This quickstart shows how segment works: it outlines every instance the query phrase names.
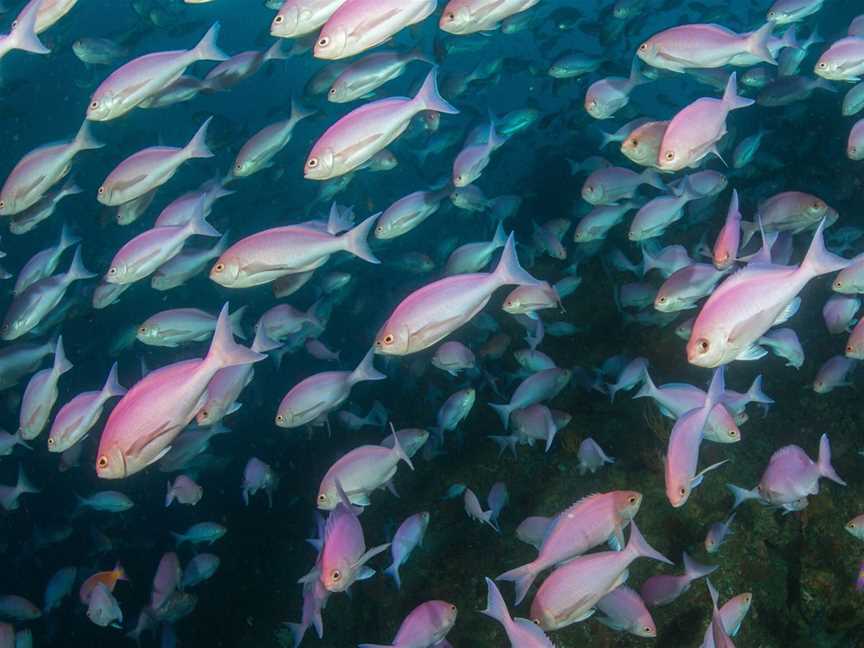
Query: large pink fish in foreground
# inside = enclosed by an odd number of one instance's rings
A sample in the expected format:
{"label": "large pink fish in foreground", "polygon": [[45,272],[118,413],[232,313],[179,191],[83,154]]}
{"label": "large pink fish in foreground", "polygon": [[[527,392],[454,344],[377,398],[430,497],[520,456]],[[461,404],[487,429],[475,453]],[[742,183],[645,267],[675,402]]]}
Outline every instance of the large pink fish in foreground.
{"label": "large pink fish in foreground", "polygon": [[698,99],[677,113],[670,122],[662,138],[657,163],[661,170],[669,172],[678,171],[690,167],[696,167],[710,152],[719,156],[716,144],[727,134],[726,121],[729,112],[752,105],[754,101],[737,94],[736,73],[729,76],[722,100],[706,97]]}
{"label": "large pink fish in foreground", "polygon": [[630,522],[631,534],[627,545],[622,551],[608,551],[579,556],[554,571],[543,583],[537,592],[531,606],[531,620],[545,630],[556,630],[586,619],[593,615],[599,600],[622,584],[627,579],[629,565],[639,557],[645,557],[669,564],[674,564],[651,547],[642,536],[635,523]]}
{"label": "large pink fish in foreground", "polygon": [[464,274],[447,277],[427,285],[412,293],[401,302],[381,329],[375,339],[375,353],[388,355],[408,355],[430,347],[469,321],[484,308],[495,291],[504,285],[538,285],[542,283],[522,268],[516,255],[514,238],[511,233],[498,265],[493,273]]}
{"label": "large pink fish in foreground", "polygon": [[158,460],[170,450],[173,441],[186,425],[190,423],[206,401],[208,383],[219,370],[227,367],[254,363],[266,357],[235,343],[232,338],[227,303],[222,308],[210,348],[205,358],[178,362],[149,373],[124,396],[111,413],[101,436],[96,463],[98,477],[105,479],[121,479],[136,473]]}
{"label": "large pink fish in foreground", "polygon": [[624,529],[636,515],[641,505],[642,494],[632,491],[615,491],[587,496],[564,511],[545,526],[537,558],[529,563],[501,574],[495,580],[514,581],[517,605],[522,601],[536,578],[546,569],[565,563],[575,557],[611,540],[619,547],[623,546]]}
{"label": "large pink fish in foreground", "polygon": [[727,279],[717,287],[700,311],[693,325],[691,335],[687,345],[687,355],[690,363],[702,367],[714,368],[737,359],[742,360],[765,355],[756,343],[771,327],[783,323],[796,312],[799,304],[797,295],[810,280],[821,275],[841,270],[851,263],[831,253],[825,248],[823,237],[824,221],[817,229],[805,258],[799,267],[782,266],[763,263],[752,263]]}
{"label": "large pink fish in foreground", "polygon": [[445,7],[438,25],[444,31],[452,34],[463,35],[498,29],[502,20],[528,9],[538,4],[539,0],[451,0]]}
{"label": "large pink fish in foreground", "polygon": [[314,47],[315,58],[334,60],[350,57],[387,41],[404,28],[422,21],[433,13],[437,6],[437,0],[347,0],[336,9],[323,26]]}
{"label": "large pink fish in foreground", "polygon": [[680,73],[696,68],[716,68],[737,64],[735,58],[742,54],[750,54],[759,60],[773,64],[777,64],[768,47],[774,25],[767,23],[757,31],[743,34],[738,34],[724,27],[713,24],[690,24],[677,26],[659,32],[640,45],[636,55],[645,62],[654,67]]}
{"label": "large pink fish in foreground", "polygon": [[440,96],[437,85],[437,69],[433,69],[414,98],[398,97],[386,98],[363,105],[341,118],[320,137],[313,147],[305,163],[304,174],[307,179],[326,180],[346,174],[368,162],[374,155],[387,147],[404,132],[415,115],[426,110],[449,114],[458,114],[458,110]]}
{"label": "large pink fish in foreground", "polygon": [[180,78],[188,66],[198,61],[226,61],[229,57],[220,50],[216,42],[220,28],[218,21],[208,31],[196,47],[190,50],[164,51],[144,55],[128,62],[113,72],[94,92],[87,110],[87,119],[93,121],[106,121],[115,119],[127,113],[147,99],[154,96]]}
{"label": "large pink fish in foreground", "polygon": [[295,38],[309,34],[319,29],[346,0],[285,0],[281,5],[278,12],[271,22],[270,35],[281,38]]}

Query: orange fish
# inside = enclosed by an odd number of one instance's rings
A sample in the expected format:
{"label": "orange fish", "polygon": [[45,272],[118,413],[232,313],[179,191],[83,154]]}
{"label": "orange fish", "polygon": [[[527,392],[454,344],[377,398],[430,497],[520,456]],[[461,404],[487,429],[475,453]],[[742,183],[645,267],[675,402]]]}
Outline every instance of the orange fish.
{"label": "orange fish", "polygon": [[129,580],[122,566],[118,563],[113,570],[95,573],[84,581],[79,590],[79,598],[84,605],[88,604],[92,592],[98,583],[103,583],[112,593],[118,580],[128,581]]}

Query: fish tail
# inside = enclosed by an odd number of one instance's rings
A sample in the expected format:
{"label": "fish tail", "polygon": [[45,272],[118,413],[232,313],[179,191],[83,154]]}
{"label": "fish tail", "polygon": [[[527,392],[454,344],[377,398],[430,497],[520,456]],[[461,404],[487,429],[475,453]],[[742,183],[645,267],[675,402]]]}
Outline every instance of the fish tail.
{"label": "fish tail", "polygon": [[231,330],[231,326],[228,314],[228,303],[223,304],[209,350],[204,363],[212,363],[221,368],[250,364],[262,360],[265,356],[240,345],[234,342]]}
{"label": "fish tail", "polygon": [[496,580],[513,582],[516,597],[515,604],[518,605],[524,599],[539,573],[535,563],[532,562],[503,573],[495,578]]}
{"label": "fish tail", "polygon": [[491,243],[494,247],[496,249],[505,245],[507,240],[507,235],[504,230],[501,222],[499,222],[496,228],[496,230]]}
{"label": "fish tail", "polygon": [[21,431],[19,430],[12,435],[15,439],[14,444],[21,446],[29,450],[34,448],[26,442],[21,436]]}
{"label": "fish tail", "polygon": [[493,273],[501,286],[514,284],[518,285],[539,286],[543,283],[534,277],[520,265],[516,251],[514,235],[511,233],[508,237],[502,254],[498,264]]}
{"label": "fish tail", "polygon": [[218,46],[217,41],[221,27],[220,23],[217,20],[210,28],[197,45],[193,51],[194,60],[219,61],[226,61],[229,57]]}
{"label": "fish tail", "polygon": [[254,352],[263,353],[279,348],[281,343],[270,338],[266,332],[265,327],[259,326],[256,332],[251,348]]}
{"label": "fish tail", "polygon": [[754,380],[747,393],[748,399],[751,402],[759,403],[767,405],[774,404],[775,401],[762,391],[762,384],[763,378],[760,373]]}
{"label": "fish tail", "polygon": [[491,579],[487,577],[485,579],[487,586],[487,604],[485,609],[481,610],[481,613],[494,619],[506,627],[512,620],[508,609],[499,589]]}
{"label": "fish tail", "polygon": [[654,549],[644,538],[635,523],[635,521],[630,521],[631,532],[629,541],[625,550],[636,554],[635,555],[654,559],[671,565],[673,564],[670,560]]}
{"label": "fish tail", "polygon": [[24,471],[23,465],[19,465],[18,478],[16,488],[19,494],[29,493],[34,494],[42,492],[32,484]]}
{"label": "fish tail", "polygon": [[53,370],[57,376],[61,375],[70,370],[73,366],[71,362],[67,358],[63,344],[62,335],[57,337],[57,342],[55,348],[55,353],[53,366]]}
{"label": "fish tail", "polygon": [[721,366],[714,370],[712,378],[706,398],[704,406],[709,412],[716,404],[721,402],[722,397],[725,391],[725,368]]}
{"label": "fish tail", "polygon": [[293,99],[291,101],[291,109],[289,121],[292,125],[292,127],[304,119],[309,117],[317,113],[317,110],[305,106],[297,100]]}
{"label": "fish tail", "polygon": [[96,277],[97,275],[89,271],[84,265],[81,256],[81,248],[79,245],[75,251],[72,263],[69,270],[66,275],[66,280],[70,283],[76,280],[82,280]]}
{"label": "fish tail", "polygon": [[368,241],[368,235],[380,215],[380,212],[369,217],[340,237],[344,242],[344,250],[370,263],[379,264],[380,260],[376,257],[371,248]]}
{"label": "fish tail", "polygon": [[499,460],[505,450],[509,447],[515,459],[516,457],[516,445],[517,439],[514,435],[500,436],[490,435],[489,438],[499,446]]}
{"label": "fish tail", "polygon": [[[394,454],[399,458],[397,459],[404,461],[413,471],[414,468],[410,458],[404,450],[399,440],[398,436],[392,423],[391,424],[391,430],[394,442],[393,448]],[[371,350],[367,355],[372,354]]]}
{"label": "fish tail", "polygon": [[634,87],[640,85],[650,82],[650,79],[642,74],[640,61],[638,57],[634,57],[631,66],[629,77],[629,84]]}
{"label": "fish tail", "polygon": [[350,375],[349,381],[352,385],[361,382],[382,380],[388,377],[374,368],[374,349],[370,349],[358,365]]}
{"label": "fish tail", "polygon": [[744,97],[738,95],[737,86],[737,73],[733,72],[728,79],[722,100],[729,111],[750,106],[754,104],[754,100]]}
{"label": "fish tail", "polygon": [[207,118],[183,150],[187,159],[200,158],[209,158],[213,157],[213,153],[208,146],[206,141],[207,129],[212,120],[212,116]]}
{"label": "fish tail", "polygon": [[37,17],[41,2],[30,2],[19,14],[14,28],[8,36],[7,45],[9,49],[17,49],[39,54],[46,54],[51,51],[41,41],[35,31]]}
{"label": "fish tail", "polygon": [[172,485],[169,479],[166,485],[165,508],[170,507],[174,500],[174,495],[172,491]]}
{"label": "fish tail", "polygon": [[234,313],[229,315],[229,320],[233,335],[238,338],[245,340],[247,336],[242,327],[242,320],[247,308],[246,304],[237,309]]}
{"label": "fish tail", "polygon": [[510,404],[499,404],[489,403],[489,406],[497,413],[501,420],[504,427],[505,431],[509,428],[509,418],[511,413],[513,409]]}
{"label": "fish tail", "polygon": [[430,110],[441,113],[450,114],[459,114],[459,110],[454,107],[441,96],[438,89],[437,80],[437,67],[434,67],[429,73],[421,88],[413,100],[419,110]]}
{"label": "fish tail", "polygon": [[399,565],[395,560],[391,566],[384,570],[384,574],[392,577],[397,588],[397,590],[401,590],[401,578],[399,572]]}
{"label": "fish tail", "polygon": [[691,582],[708,575],[712,573],[719,568],[719,565],[704,565],[695,561],[685,552],[683,555],[683,559],[685,570],[685,575]]}
{"label": "fish tail", "polygon": [[649,373],[646,368],[644,375],[643,384],[633,397],[634,399],[645,397],[656,399],[658,392],[658,390]]}
{"label": "fish tail", "polygon": [[734,499],[733,510],[740,506],[743,502],[754,499],[762,499],[753,489],[748,490],[734,485],[730,483],[726,484],[728,490],[733,494]]}
{"label": "fish tail", "polygon": [[114,362],[108,376],[105,384],[101,390],[103,397],[123,396],[127,391],[119,382],[117,375],[118,366],[117,362]]}
{"label": "fish tail", "polygon": [[290,51],[286,52],[283,48],[284,41],[282,39],[278,39],[265,53],[262,58],[263,62],[274,60],[285,60],[290,58]]}
{"label": "fish tail", "polygon": [[80,237],[76,236],[68,226],[65,222],[64,222],[61,232],[60,238],[57,245],[57,250],[62,251],[81,241]]}
{"label": "fish tail", "polygon": [[[666,190],[667,188],[658,171],[652,168],[647,168],[640,174],[643,182],[660,190]],[[686,185],[686,178],[685,183]]]}
{"label": "fish tail", "polygon": [[850,265],[851,261],[833,254],[825,246],[823,232],[825,225],[825,220],[823,219],[817,228],[812,241],[805,257],[801,265],[801,270],[814,277],[844,269]]}
{"label": "fish tail", "polygon": [[774,65],[778,63],[770,51],[768,44],[771,37],[774,24],[769,22],[759,29],[751,33],[747,39],[747,48],[750,53],[762,61]]}
{"label": "fish tail", "polygon": [[823,434],[820,439],[819,451],[817,463],[818,470],[821,476],[837,483],[845,486],[846,482],[838,475],[831,463],[831,452],[829,439],[827,434]]}
{"label": "fish tail", "polygon": [[128,575],[126,573],[121,563],[117,562],[115,566],[113,571],[117,576],[117,580],[129,581]]}
{"label": "fish tail", "polygon": [[75,151],[80,151],[96,149],[104,147],[104,143],[95,139],[92,134],[90,128],[90,122],[86,119],[82,124],[74,140],[72,145]]}
{"label": "fish tail", "polygon": [[195,213],[188,223],[184,227],[192,234],[211,237],[221,237],[221,233],[216,230],[207,220],[207,214],[205,208],[205,199],[202,195],[198,200],[195,209]]}
{"label": "fish tail", "polygon": [[293,647],[296,648],[300,646],[305,635],[308,625],[300,623],[286,623],[292,636]]}

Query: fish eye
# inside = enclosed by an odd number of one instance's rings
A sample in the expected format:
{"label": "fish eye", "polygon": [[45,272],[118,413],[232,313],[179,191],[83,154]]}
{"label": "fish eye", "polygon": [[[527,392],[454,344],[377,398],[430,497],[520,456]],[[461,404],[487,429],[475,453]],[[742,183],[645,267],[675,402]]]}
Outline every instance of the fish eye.
{"label": "fish eye", "polygon": [[240,171],[242,168],[242,164],[238,163],[234,166],[235,170]]}
{"label": "fish eye", "polygon": [[730,436],[733,438],[737,438],[739,434],[737,430],[731,430],[730,432]]}
{"label": "fish eye", "polygon": [[207,410],[201,410],[200,413],[201,416],[206,419],[207,418],[209,418],[209,414]]}
{"label": "fish eye", "polygon": [[0,200],[0,209],[3,209],[5,206],[5,202],[4,200]]}
{"label": "fish eye", "polygon": [[333,96],[337,93],[336,92],[335,86],[334,88],[330,88],[329,93],[329,95]]}
{"label": "fish eye", "polygon": [[219,262],[221,263],[218,263],[214,266],[213,270],[218,273],[224,271],[225,267],[224,263]]}
{"label": "fish eye", "polygon": [[99,102],[94,100],[90,104],[90,108],[91,110],[95,110],[99,108]]}
{"label": "fish eye", "polygon": [[377,226],[375,229],[376,233],[378,233],[380,234],[384,232],[384,228],[381,226]]}
{"label": "fish eye", "polygon": [[644,44],[640,45],[639,50],[644,52],[648,50],[648,44],[646,43],[642,43]]}
{"label": "fish eye", "polygon": [[49,437],[49,438],[47,441],[47,443],[49,447],[53,447],[55,443],[54,439]]}
{"label": "fish eye", "polygon": [[[854,524],[851,520],[848,524],[847,522],[847,528],[852,529],[854,529]],[[50,439],[49,440],[50,442]]]}
{"label": "fish eye", "polygon": [[147,330],[147,328],[146,326],[143,326],[139,327],[139,333],[144,334],[146,334]]}
{"label": "fish eye", "polygon": [[598,101],[595,99],[591,99],[589,103],[592,108],[596,108],[598,105]]}
{"label": "fish eye", "polygon": [[675,158],[675,152],[670,150],[671,151],[667,151],[664,155],[664,158],[668,161],[672,162]]}
{"label": "fish eye", "polygon": [[98,189],[97,193],[100,195],[104,195],[105,191],[105,187],[104,186],[100,186]]}
{"label": "fish eye", "polygon": [[281,24],[283,21],[284,23],[284,16],[282,15],[277,15],[274,19],[274,23],[277,24]]}
{"label": "fish eye", "polygon": [[395,337],[391,334],[389,334],[384,337],[382,341],[384,345],[389,345],[393,344]]}
{"label": "fish eye", "polygon": [[697,346],[698,350],[702,353],[707,353],[710,347],[710,342],[706,339],[703,338],[697,341]]}
{"label": "fish eye", "polygon": [[649,634],[653,632],[653,629],[647,626],[646,625],[643,629],[644,632]]}
{"label": "fish eye", "polygon": [[339,570],[335,570],[331,572],[331,577],[333,581],[339,581],[341,578],[341,573]]}
{"label": "fish eye", "polygon": [[828,67],[827,63],[823,62],[819,62],[821,63],[818,63],[817,68],[821,70],[826,70]]}
{"label": "fish eye", "polygon": [[666,302],[666,298],[664,297],[660,297],[659,299],[659,303],[664,303]]}
{"label": "fish eye", "polygon": [[98,468],[103,469],[107,468],[109,461],[107,456],[103,455],[98,458],[97,465]]}
{"label": "fish eye", "polygon": [[634,147],[638,146],[639,142],[638,138],[635,138],[635,137],[630,140],[633,147]]}
{"label": "fish eye", "polygon": [[447,20],[451,21],[455,21],[455,13],[451,12],[446,15]]}
{"label": "fish eye", "polygon": [[324,495],[323,493],[318,496],[318,501],[324,503],[322,502],[326,502],[327,497],[325,493]]}
{"label": "fish eye", "polygon": [[317,158],[310,158],[307,162],[307,167],[311,169],[313,169],[317,167],[319,162]]}
{"label": "fish eye", "polygon": [[450,607],[450,611],[452,612],[456,612],[457,610],[456,606],[451,604]]}
{"label": "fish eye", "polygon": [[813,202],[813,209],[821,209],[823,206],[822,202],[817,200]]}
{"label": "fish eye", "polygon": [[327,47],[330,43],[330,38],[325,36],[319,39],[317,45],[322,48]]}
{"label": "fish eye", "polygon": [[853,345],[849,344],[851,345],[847,345],[846,350],[846,354],[851,353],[855,350],[854,349]]}
{"label": "fish eye", "polygon": [[533,621],[533,623],[538,626],[540,626],[540,620],[536,618],[531,620]]}
{"label": "fish eye", "polygon": [[837,289],[841,288],[843,284],[842,283],[840,280],[836,280],[833,284],[833,286],[836,290]]}
{"label": "fish eye", "polygon": [[109,275],[113,275],[112,276],[117,274],[117,268],[115,267],[111,267],[108,272]]}
{"label": "fish eye", "polygon": [[284,416],[280,414],[276,416],[276,420],[277,424],[283,423],[285,420]]}
{"label": "fish eye", "polygon": [[628,502],[631,504],[632,504],[636,503],[637,499],[637,497],[635,496],[631,496],[628,498]]}
{"label": "fish eye", "polygon": [[768,12],[767,17],[770,19],[776,17],[776,12],[772,10]]}
{"label": "fish eye", "polygon": [[686,495],[687,491],[686,492],[686,488],[682,487],[679,490],[679,494],[682,496]]}

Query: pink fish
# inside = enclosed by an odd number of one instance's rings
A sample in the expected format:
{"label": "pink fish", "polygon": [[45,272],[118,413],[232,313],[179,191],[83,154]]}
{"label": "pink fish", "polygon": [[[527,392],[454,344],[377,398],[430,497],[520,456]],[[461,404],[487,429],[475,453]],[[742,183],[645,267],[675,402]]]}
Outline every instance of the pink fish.
{"label": "pink fish", "polygon": [[716,522],[710,526],[704,542],[705,549],[709,554],[713,554],[717,553],[727,537],[731,532],[731,525],[734,520],[736,514],[732,512],[725,522]]}
{"label": "pink fish", "polygon": [[391,481],[396,473],[399,461],[403,461],[413,470],[413,464],[398,442],[398,437],[394,437],[394,447],[390,448],[374,445],[366,445],[355,448],[344,455],[332,465],[323,478],[319,487],[316,502],[320,510],[331,510],[341,501],[338,488],[340,484],[351,503],[361,506],[370,506],[369,495]]}
{"label": "pink fish", "polygon": [[645,557],[672,565],[669,560],[652,548],[642,536],[635,523],[630,522],[631,536],[624,550],[600,552],[576,557],[553,572],[543,583],[537,592],[531,606],[531,619],[544,630],[560,629],[590,617],[594,612],[597,602],[626,581],[630,564],[638,558]]}
{"label": "pink fish", "polygon": [[453,341],[442,344],[437,350],[431,361],[432,365],[448,373],[453,376],[457,376],[461,371],[473,369],[476,365],[476,358],[472,351],[462,343],[457,341]]}
{"label": "pink fish", "polygon": [[110,284],[130,284],[148,277],[160,267],[178,255],[186,242],[193,235],[216,237],[222,236],[205,219],[203,209],[204,197],[198,199],[198,215],[182,226],[155,227],[145,231],[127,242],[114,256],[103,281]]}
{"label": "pink fish", "polygon": [[221,368],[254,363],[265,357],[236,344],[231,337],[227,303],[222,308],[210,348],[205,358],[178,362],[149,373],[125,395],[111,413],[102,433],[96,463],[97,475],[104,479],[121,479],[135,474],[164,456],[169,451],[174,440],[184,427],[189,424],[206,401],[208,383]]}
{"label": "pink fish", "polygon": [[401,589],[401,581],[399,569],[408,559],[415,548],[422,545],[428,527],[430,516],[428,512],[422,512],[413,515],[403,521],[395,533],[391,546],[392,564],[383,572],[394,579],[397,589]]}
{"label": "pink fish", "polygon": [[323,26],[314,47],[315,58],[334,60],[350,57],[387,41],[404,28],[423,21],[435,11],[438,0],[347,0],[336,9]]}
{"label": "pink fish", "polygon": [[532,562],[501,574],[496,580],[514,581],[517,604],[522,601],[536,578],[545,570],[564,563],[614,538],[623,546],[623,530],[637,514],[642,502],[642,494],[631,491],[614,491],[584,498],[564,511],[551,521],[547,521],[537,558]]}
{"label": "pink fish", "polygon": [[787,511],[800,511],[808,506],[808,496],[819,493],[819,478],[825,478],[843,486],[847,483],[838,475],[831,463],[831,450],[828,436],[824,433],[820,439],[818,459],[813,462],[799,446],[791,445],[781,448],[772,455],[757,487],[749,491],[730,484],[727,485],[735,498],[733,509],[748,500],[755,499],[772,506],[780,507]]}
{"label": "pink fish", "polygon": [[212,118],[211,116],[201,126],[186,146],[182,148],[158,146],[144,149],[125,159],[111,172],[98,189],[98,201],[104,205],[115,206],[137,199],[153,191],[172,178],[181,165],[190,159],[214,157],[206,142],[206,132]]}
{"label": "pink fish", "polygon": [[0,506],[7,511],[17,510],[20,504],[19,500],[22,495],[27,494],[36,494],[40,492],[29,480],[24,472],[23,466],[19,465],[17,483],[13,486],[8,486],[0,485]]}
{"label": "pink fish", "polygon": [[486,577],[487,591],[487,606],[481,613],[499,622],[503,628],[512,648],[554,648],[552,643],[542,630],[528,619],[520,618],[512,618],[504,600],[495,583],[490,579]]}
{"label": "pink fish", "polygon": [[726,133],[726,120],[729,112],[752,105],[754,101],[737,95],[736,73],[731,74],[722,99],[700,98],[677,113],[670,122],[664,134],[659,151],[658,166],[665,171],[679,171],[688,167],[695,167],[710,153],[717,153],[716,145]]}
{"label": "pink fish", "polygon": [[688,590],[694,581],[712,573],[720,566],[716,565],[709,566],[696,563],[685,551],[683,559],[686,574],[679,576],[673,576],[662,574],[649,577],[642,585],[640,591],[642,598],[647,605],[652,607],[665,605],[671,603]]}
{"label": "pink fish", "polygon": [[597,610],[606,616],[596,618],[599,622],[614,630],[625,631],[636,636],[648,638],[656,637],[657,632],[655,623],[642,598],[636,591],[625,585],[621,585],[605,596],[597,602]]}
{"label": "pink fish", "polygon": [[309,34],[319,29],[346,0],[285,0],[271,23],[270,35],[281,38],[295,38]]}
{"label": "pink fish", "polygon": [[597,443],[589,437],[583,440],[580,445],[578,451],[579,464],[578,468],[580,476],[584,475],[588,472],[594,474],[606,464],[610,464],[615,462],[614,458],[609,457]]}
{"label": "pink fish", "polygon": [[719,270],[724,270],[732,266],[737,259],[741,235],[741,214],[739,208],[739,199],[737,190],[733,190],[725,222],[715,241],[712,253],[712,259],[715,267]]}
{"label": "pink fish", "polygon": [[[370,54],[351,64],[337,77],[330,89],[327,96],[328,101],[335,103],[345,103],[360,99],[368,95],[386,83],[402,75],[408,65],[414,61],[433,63],[418,50],[414,50],[407,52],[383,51]],[[438,113],[423,113],[427,115]]]}
{"label": "pink fish", "polygon": [[511,413],[516,410],[524,408],[534,404],[553,399],[567,386],[572,375],[572,371],[555,367],[537,372],[529,376],[518,386],[507,404],[500,404],[488,403],[499,416],[506,431],[508,426]]}
{"label": "pink fish", "polygon": [[[332,227],[325,230],[301,224],[274,228],[262,231],[247,237],[230,246],[220,257],[210,272],[210,279],[223,286],[233,288],[245,288],[271,282],[281,277],[314,269],[326,263],[331,255],[344,250],[371,263],[379,263],[365,239],[378,218],[377,214],[368,218],[346,233],[337,236]],[[339,208],[334,204],[331,214]]]}
{"label": "pink fish", "polygon": [[759,61],[776,64],[775,59],[768,47],[774,25],[769,22],[755,32],[739,34],[718,25],[710,24],[690,24],[677,26],[659,32],[640,45],[637,51],[637,56],[653,67],[679,73],[696,68],[702,69],[717,68],[736,64],[735,59],[742,54],[749,54]]}
{"label": "pink fish", "polygon": [[179,504],[195,506],[200,501],[203,496],[203,488],[189,477],[181,474],[176,477],[173,484],[168,481],[165,502],[166,509],[176,500]]}
{"label": "pink fish", "polygon": [[84,121],[73,141],[60,142],[44,145],[31,151],[18,162],[7,177],[0,192],[0,215],[12,215],[19,214],[36,203],[45,196],[49,189],[69,173],[73,159],[82,151],[101,148],[105,145],[94,139],[90,133],[88,122]]}
{"label": "pink fish", "polygon": [[439,280],[416,290],[400,303],[377,334],[375,342],[375,352],[387,355],[408,355],[430,347],[469,321],[482,310],[497,289],[505,285],[536,285],[540,282],[521,267],[516,254],[514,236],[510,234],[497,268],[491,273],[457,275]]}
{"label": "pink fish", "polygon": [[[437,67],[433,69],[414,98],[396,97],[378,100],[357,108],[340,119],[319,138],[308,155],[304,169],[304,177],[314,180],[325,180],[344,175],[368,162],[375,154],[385,149],[405,131],[414,116],[427,109],[448,114],[458,114],[458,110],[440,96],[437,86]],[[369,4],[369,0],[350,0],[344,7],[360,4]],[[383,0],[375,0],[376,4]]]}
{"label": "pink fish", "polygon": [[87,119],[93,121],[106,121],[120,117],[133,109],[145,100],[157,94],[179,78],[188,66],[198,61],[223,61],[229,59],[216,44],[220,28],[218,21],[208,31],[196,47],[190,50],[165,51],[148,54],[137,58],[121,66],[102,82],[91,97],[87,112]]}
{"label": "pink fish", "polygon": [[772,327],[782,323],[794,314],[800,302],[796,296],[812,278],[846,268],[851,262],[834,255],[825,248],[822,234],[824,222],[818,227],[806,256],[799,267],[752,264],[728,278],[716,288],[697,316],[687,347],[688,362],[703,367],[716,367],[737,359],[741,360],[764,355],[755,343]]}
{"label": "pink fish", "polygon": [[150,607],[154,610],[158,610],[177,590],[180,584],[182,576],[182,571],[179,559],[176,553],[172,552],[166,552],[161,558],[154,576],[151,597]]}
{"label": "pink fish", "polygon": [[[361,382],[383,380],[386,376],[374,368],[374,356],[371,349],[353,371],[332,371],[315,374],[305,379],[293,387],[281,401],[275,419],[276,425],[283,428],[296,428],[311,422],[337,408],[347,400],[354,385]],[[336,505],[338,498],[332,498],[332,506]]]}
{"label": "pink fish", "polygon": [[[718,613],[719,619],[725,631],[729,637],[733,637],[737,634],[744,619],[749,611],[752,601],[752,593],[742,593],[730,599],[719,609]],[[715,648],[713,629],[713,624],[710,624],[706,630],[701,648]]]}
{"label": "pink fish", "polygon": [[454,160],[452,170],[452,183],[454,187],[464,187],[479,179],[484,169],[488,166],[492,153],[498,149],[507,141],[506,137],[500,135],[496,132],[494,118],[490,123],[485,142],[468,145],[459,152]]}
{"label": "pink fish", "polygon": [[272,508],[272,495],[274,490],[278,487],[279,481],[278,476],[270,465],[255,457],[251,457],[248,461],[244,469],[242,485],[242,494],[245,504],[248,505],[250,496],[254,496],[259,490],[264,490],[267,496],[269,507]]}
{"label": "pink fish", "polygon": [[43,4],[48,4],[49,0],[30,0],[19,13],[11,28],[10,33],[0,35],[0,59],[13,50],[20,50],[38,54],[46,54],[51,51],[38,39],[36,27],[38,16]]}
{"label": "pink fish", "polygon": [[502,21],[509,17],[522,12],[538,4],[539,0],[450,0],[445,7],[438,25],[444,31],[452,34],[463,35],[498,29]]}
{"label": "pink fish", "polygon": [[630,95],[635,88],[651,81],[639,71],[638,60],[634,59],[628,78],[620,77],[608,77],[594,82],[587,90],[584,101],[584,106],[589,115],[594,118],[600,120],[610,119],[630,102]]}
{"label": "pink fish", "polygon": [[200,209],[199,202],[203,198],[203,210],[205,217],[209,216],[216,201],[222,198],[233,194],[234,192],[224,187],[223,182],[217,179],[204,182],[197,190],[184,193],[170,203],[162,210],[154,223],[154,227],[181,226],[193,219]]}
{"label": "pink fish", "polygon": [[56,344],[54,362],[51,368],[41,370],[33,376],[29,382],[22,398],[19,414],[19,434],[24,441],[32,440],[38,437],[44,429],[47,423],[58,396],[58,383],[60,376],[72,369],[73,365],[67,358],[63,347],[62,336],[58,336]]}
{"label": "pink fish", "polygon": [[272,60],[283,60],[289,57],[283,50],[281,41],[276,41],[271,47],[264,51],[245,51],[233,56],[227,60],[223,61],[209,71],[203,82],[207,90],[214,91],[222,91],[227,90],[255,74],[261,67],[265,63]]}
{"label": "pink fish", "polygon": [[476,494],[471,489],[466,488],[463,495],[464,508],[467,516],[471,519],[475,520],[483,524],[487,524],[500,534],[500,529],[496,521],[493,517],[494,512],[491,509],[484,511]]}
{"label": "pink fish", "polygon": [[236,157],[230,173],[232,177],[247,177],[259,171],[272,166],[272,160],[291,140],[294,130],[299,122],[315,113],[305,108],[297,102],[291,101],[291,112],[289,118],[266,126],[250,138],[241,148]]}
{"label": "pink fish", "polygon": [[[408,648],[433,647],[444,648],[446,636],[455,624],[458,612],[456,606],[445,601],[436,600],[423,603],[411,611],[402,622],[392,644],[388,644],[387,648]],[[364,643],[358,645],[358,648],[386,648],[382,645]]]}

